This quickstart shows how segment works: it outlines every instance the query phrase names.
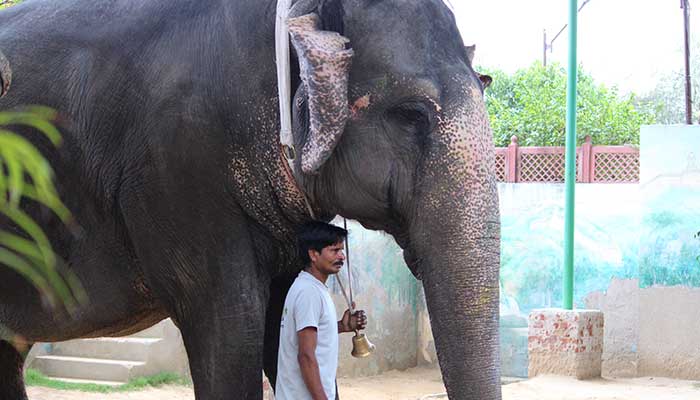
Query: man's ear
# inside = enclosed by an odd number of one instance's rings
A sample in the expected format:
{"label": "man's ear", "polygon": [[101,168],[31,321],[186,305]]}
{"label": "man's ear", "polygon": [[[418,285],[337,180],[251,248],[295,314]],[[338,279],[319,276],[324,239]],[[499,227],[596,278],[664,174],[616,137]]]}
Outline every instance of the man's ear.
{"label": "man's ear", "polygon": [[313,262],[316,262],[318,258],[319,254],[319,252],[313,249],[309,249],[308,252],[309,259]]}

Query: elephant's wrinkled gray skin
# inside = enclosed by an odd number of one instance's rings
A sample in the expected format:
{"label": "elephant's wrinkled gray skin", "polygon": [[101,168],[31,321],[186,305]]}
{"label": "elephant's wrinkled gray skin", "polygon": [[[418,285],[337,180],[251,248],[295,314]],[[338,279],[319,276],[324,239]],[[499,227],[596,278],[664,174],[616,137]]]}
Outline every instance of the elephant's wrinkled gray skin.
{"label": "elephant's wrinkled gray skin", "polygon": [[[12,88],[0,101],[0,110],[23,104],[45,104],[60,111],[65,144],[57,151],[27,131],[55,166],[59,190],[83,230],[73,235],[54,218],[33,204],[25,206],[47,231],[55,247],[84,284],[92,302],[71,319],[45,309],[30,286],[7,269],[0,270],[0,323],[30,342],[133,333],[170,315],[182,330],[198,399],[261,399],[259,372],[263,367],[274,383],[280,312],[286,291],[300,266],[294,254],[294,227],[308,218],[302,198],[287,175],[279,151],[277,99],[274,58],[274,0],[215,0],[149,1],[29,0],[0,13],[0,46],[12,69]],[[318,14],[318,25],[303,24],[310,48],[295,40],[292,66],[295,146],[300,152],[293,172],[319,218],[327,220],[337,214],[358,220],[368,228],[386,230],[396,238],[413,273],[424,283],[441,368],[450,399],[500,399],[497,320],[498,316],[499,215],[493,164],[494,152],[480,82],[447,7],[439,0],[302,0],[294,5],[293,17]],[[18,355],[7,343],[0,341],[0,399],[25,399]],[[317,83],[323,88],[346,84],[349,113],[324,88],[320,105],[306,106],[319,98],[307,99]],[[349,39],[350,52],[338,45],[343,38],[315,30],[334,31]],[[1,229],[13,228],[0,219]],[[298,68],[306,62],[317,68]],[[336,81],[349,74],[349,82]]]}

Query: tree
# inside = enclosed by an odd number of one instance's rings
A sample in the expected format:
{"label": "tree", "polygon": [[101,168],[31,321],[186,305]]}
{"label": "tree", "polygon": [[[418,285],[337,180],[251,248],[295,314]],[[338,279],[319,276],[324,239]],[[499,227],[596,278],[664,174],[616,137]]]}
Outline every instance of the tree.
{"label": "tree", "polygon": [[45,302],[51,307],[62,305],[70,312],[74,310],[79,302],[84,300],[84,293],[80,285],[72,274],[60,270],[61,262],[54,253],[50,242],[40,227],[21,207],[24,202],[31,201],[36,202],[46,207],[67,223],[70,219],[70,213],[60,200],[52,181],[54,172],[48,162],[26,138],[7,129],[7,126],[26,126],[36,129],[49,139],[54,145],[58,145],[61,139],[58,131],[51,123],[55,114],[52,110],[41,107],[33,107],[22,111],[10,112],[0,112],[0,217],[16,228],[11,231],[0,230],[0,267],[5,266],[11,268],[32,283],[39,292]]}
{"label": "tree", "polygon": [[[648,93],[644,94],[644,100],[650,103],[658,104],[658,106],[652,109],[658,122],[662,124],[685,124],[685,69],[681,63],[676,70],[664,73],[659,75],[656,86]],[[700,107],[694,105],[700,104],[700,41],[697,41],[692,44],[690,61],[691,65],[691,96],[693,103],[692,121],[697,124],[700,117]]]}
{"label": "tree", "polygon": [[0,9],[16,4],[21,2],[23,0],[0,0]]}
{"label": "tree", "polygon": [[[486,91],[486,101],[496,146],[508,146],[513,135],[518,136],[520,146],[563,146],[565,142],[566,90],[566,70],[556,63],[545,67],[535,62],[529,68],[518,70],[511,76],[502,71],[483,68],[478,69],[493,77],[493,83]],[[642,105],[634,94],[622,97],[618,95],[617,89],[596,84],[591,76],[579,67],[578,85],[577,128],[580,143],[587,134],[592,137],[593,143],[606,145],[639,144],[639,129],[641,125],[655,123],[654,113],[646,106]]]}

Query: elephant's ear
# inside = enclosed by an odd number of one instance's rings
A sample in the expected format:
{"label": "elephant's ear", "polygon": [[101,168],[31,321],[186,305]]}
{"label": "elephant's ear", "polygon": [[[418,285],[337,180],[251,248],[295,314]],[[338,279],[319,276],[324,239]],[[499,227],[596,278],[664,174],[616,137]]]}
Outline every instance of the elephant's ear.
{"label": "elephant's ear", "polygon": [[0,52],[0,98],[6,94],[10,87],[12,77],[12,73],[9,62],[2,52]]}
{"label": "elephant's ear", "polygon": [[[491,76],[487,75],[483,75],[475,71],[481,83],[483,90],[490,86],[493,80]],[[475,55],[476,45],[471,45],[469,46],[465,46],[465,51],[466,51],[469,64],[473,66],[473,62]]]}
{"label": "elephant's ear", "polygon": [[336,32],[320,30],[320,21],[317,14],[313,13],[290,19],[288,23],[292,43],[296,50],[299,59],[302,84],[307,96],[310,123],[309,134],[301,153],[301,164],[303,172],[310,174],[317,173],[319,169],[330,156],[341,137],[350,114],[348,103],[348,80],[353,51],[345,48],[349,40]]}
{"label": "elephant's ear", "polygon": [[471,45],[469,46],[465,46],[465,51],[466,51],[469,64],[472,65],[474,59],[476,47],[475,45]]}
{"label": "elephant's ear", "polygon": [[488,75],[484,75],[477,72],[477,75],[482,84],[482,88],[485,89],[489,87],[493,81],[493,79],[492,77]]}

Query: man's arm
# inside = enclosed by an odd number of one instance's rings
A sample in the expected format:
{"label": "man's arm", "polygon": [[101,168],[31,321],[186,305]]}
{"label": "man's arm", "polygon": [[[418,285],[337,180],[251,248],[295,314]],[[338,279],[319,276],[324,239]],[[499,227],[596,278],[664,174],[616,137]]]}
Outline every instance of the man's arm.
{"label": "man's arm", "polygon": [[302,376],[306,386],[310,393],[313,400],[327,400],[321,381],[319,368],[315,353],[317,342],[317,330],[313,327],[308,327],[297,332],[299,348],[298,355],[298,360]]}

